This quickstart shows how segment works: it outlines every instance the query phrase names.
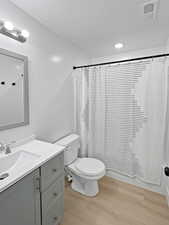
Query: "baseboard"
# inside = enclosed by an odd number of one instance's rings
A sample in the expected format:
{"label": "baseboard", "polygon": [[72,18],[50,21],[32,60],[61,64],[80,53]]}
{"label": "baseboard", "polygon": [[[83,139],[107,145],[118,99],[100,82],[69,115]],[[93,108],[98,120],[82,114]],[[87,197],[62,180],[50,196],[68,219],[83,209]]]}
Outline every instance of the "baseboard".
{"label": "baseboard", "polygon": [[159,193],[163,195],[165,195],[165,193],[163,185],[158,186],[156,185],[147,184],[143,182],[136,178],[133,178],[122,175],[112,171],[107,171],[106,175],[113,178],[118,180],[124,182],[135,185],[136,186],[146,189],[153,192]]}

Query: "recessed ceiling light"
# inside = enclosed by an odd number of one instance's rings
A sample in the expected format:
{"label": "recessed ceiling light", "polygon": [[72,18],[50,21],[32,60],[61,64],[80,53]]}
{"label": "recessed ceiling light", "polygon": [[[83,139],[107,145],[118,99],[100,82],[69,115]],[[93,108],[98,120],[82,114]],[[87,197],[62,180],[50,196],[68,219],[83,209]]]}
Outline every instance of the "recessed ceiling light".
{"label": "recessed ceiling light", "polygon": [[10,22],[9,21],[5,21],[4,23],[4,27],[8,30],[10,31],[14,29],[14,25]]}
{"label": "recessed ceiling light", "polygon": [[52,62],[57,63],[61,62],[62,61],[62,57],[54,55],[54,56],[51,57]]}
{"label": "recessed ceiling light", "polygon": [[113,46],[117,49],[119,49],[123,48],[123,44],[121,43],[117,43]]}

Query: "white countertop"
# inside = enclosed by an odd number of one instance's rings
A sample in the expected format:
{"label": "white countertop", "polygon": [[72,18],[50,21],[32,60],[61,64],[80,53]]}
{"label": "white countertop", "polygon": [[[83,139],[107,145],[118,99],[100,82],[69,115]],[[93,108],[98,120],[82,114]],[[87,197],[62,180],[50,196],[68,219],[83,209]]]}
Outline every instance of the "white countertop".
{"label": "white countertop", "polygon": [[[63,151],[65,147],[58,145],[56,145],[41,141],[34,139],[36,140],[32,140],[27,143],[21,145],[17,147],[11,149],[12,151],[13,152],[9,154],[12,154],[19,151],[23,151],[28,152],[33,154],[38,155],[37,159],[32,161],[32,163],[29,163],[29,165],[25,167],[25,165],[23,169],[20,168],[17,173],[11,175],[3,180],[0,180],[0,192],[1,192],[8,188],[15,183],[33,171],[38,168],[46,162],[56,156]],[[4,155],[6,156],[0,154],[0,157],[8,157],[8,155]]]}

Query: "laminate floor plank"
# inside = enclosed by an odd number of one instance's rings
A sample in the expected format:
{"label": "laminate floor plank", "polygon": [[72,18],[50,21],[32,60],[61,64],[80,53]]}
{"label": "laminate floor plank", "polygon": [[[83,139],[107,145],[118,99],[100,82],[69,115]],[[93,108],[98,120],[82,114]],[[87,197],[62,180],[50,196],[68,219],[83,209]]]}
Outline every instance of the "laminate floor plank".
{"label": "laminate floor plank", "polygon": [[109,177],[105,177],[99,181],[100,189],[100,193],[95,197],[90,198],[82,195],[72,190],[70,186],[66,184],[65,191],[65,213],[63,225],[169,225],[169,209],[167,205],[165,197],[161,195],[130,184],[124,183],[120,181],[115,180]]}

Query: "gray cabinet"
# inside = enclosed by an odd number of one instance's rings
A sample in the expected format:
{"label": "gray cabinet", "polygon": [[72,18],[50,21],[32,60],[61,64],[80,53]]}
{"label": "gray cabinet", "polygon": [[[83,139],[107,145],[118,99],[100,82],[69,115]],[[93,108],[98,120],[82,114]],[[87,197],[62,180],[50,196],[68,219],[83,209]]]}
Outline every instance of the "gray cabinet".
{"label": "gray cabinet", "polygon": [[42,218],[42,225],[57,225],[61,224],[63,218],[64,206],[64,200],[63,196],[64,190],[64,160],[63,153],[61,153],[61,154],[49,161],[41,167],[41,188]]}
{"label": "gray cabinet", "polygon": [[57,225],[61,224],[63,218],[64,206],[64,200],[63,196],[64,190],[64,160],[63,153],[62,153],[47,162],[38,169],[28,175],[6,190],[0,193],[0,225]]}
{"label": "gray cabinet", "polygon": [[40,193],[36,185],[37,185],[37,181],[39,177],[39,170],[37,170],[25,177],[14,185],[9,188],[1,193],[0,194],[0,225],[39,225],[41,224],[40,217]]}

